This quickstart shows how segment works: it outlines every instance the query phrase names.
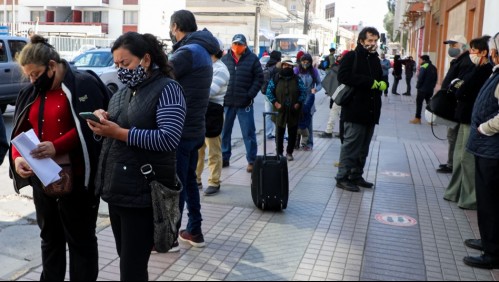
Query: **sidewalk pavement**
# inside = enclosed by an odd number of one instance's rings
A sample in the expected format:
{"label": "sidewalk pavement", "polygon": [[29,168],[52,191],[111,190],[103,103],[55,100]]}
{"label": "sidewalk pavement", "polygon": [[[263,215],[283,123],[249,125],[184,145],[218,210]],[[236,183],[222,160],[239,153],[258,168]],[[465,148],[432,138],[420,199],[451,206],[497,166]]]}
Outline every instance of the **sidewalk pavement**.
{"label": "sidewalk pavement", "polygon": [[[150,280],[277,280],[492,280],[499,276],[494,272],[470,268],[462,263],[463,256],[480,254],[462,245],[465,239],[478,237],[475,211],[462,211],[455,204],[443,200],[443,194],[451,176],[436,173],[439,163],[446,163],[447,143],[434,138],[429,125],[411,125],[407,122],[414,117],[415,97],[395,96],[384,97],[381,125],[377,127],[366,169],[366,180],[376,183],[376,189],[364,189],[358,194],[335,188],[336,169],[333,164],[339,159],[340,143],[338,139],[315,139],[314,152],[295,152],[295,161],[289,163],[290,186],[291,191],[288,209],[282,212],[262,212],[253,206],[250,191],[251,176],[245,170],[244,147],[231,162],[231,167],[224,169],[221,192],[215,196],[202,198],[203,229],[207,246],[199,250],[182,243],[179,254],[153,254],[149,263]],[[106,227],[98,233],[100,270],[99,281],[119,280],[119,259],[115,250],[114,239],[110,227]],[[314,119],[316,133],[325,129],[328,113],[328,98],[322,95],[317,100],[318,111]],[[21,280],[39,280],[41,270],[39,266],[15,277]],[[441,137],[446,137],[446,128],[437,125],[434,132]],[[270,152],[274,151],[272,142],[268,142]],[[206,186],[207,170],[202,175]],[[259,153],[263,151],[260,143]]]}

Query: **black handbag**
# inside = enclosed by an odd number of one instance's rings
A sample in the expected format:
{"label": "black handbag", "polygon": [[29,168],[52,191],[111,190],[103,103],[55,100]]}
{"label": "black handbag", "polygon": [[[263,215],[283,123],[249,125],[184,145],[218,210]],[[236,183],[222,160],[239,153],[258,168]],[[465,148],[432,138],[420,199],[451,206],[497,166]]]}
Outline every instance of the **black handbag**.
{"label": "black handbag", "polygon": [[218,103],[209,102],[206,115],[206,132],[205,136],[208,138],[212,138],[217,137],[222,133],[224,122],[224,107]]}
{"label": "black handbag", "polygon": [[457,122],[455,115],[457,105],[457,101],[453,93],[449,93],[447,89],[440,89],[431,99],[427,107],[428,110],[437,116],[452,121]]}
{"label": "black handbag", "polygon": [[[355,93],[355,89],[354,87],[343,84],[341,84],[336,90],[334,94],[333,93],[333,98],[335,103],[340,106],[344,106],[348,104],[353,98]],[[356,72],[357,66],[357,52],[355,52],[354,63],[354,65],[352,69],[352,74]]]}

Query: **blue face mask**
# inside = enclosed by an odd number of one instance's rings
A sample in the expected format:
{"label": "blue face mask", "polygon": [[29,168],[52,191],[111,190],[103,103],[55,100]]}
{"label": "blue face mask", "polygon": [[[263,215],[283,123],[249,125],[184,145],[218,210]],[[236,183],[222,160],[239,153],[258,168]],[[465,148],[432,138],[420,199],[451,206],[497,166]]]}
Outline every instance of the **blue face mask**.
{"label": "blue face mask", "polygon": [[302,63],[301,65],[303,69],[307,69],[312,65],[309,63]]}
{"label": "blue face mask", "polygon": [[141,65],[142,61],[142,59],[138,67],[132,70],[123,67],[119,68],[118,72],[118,76],[119,80],[129,88],[133,88],[142,83],[145,79],[147,75],[145,68]]}

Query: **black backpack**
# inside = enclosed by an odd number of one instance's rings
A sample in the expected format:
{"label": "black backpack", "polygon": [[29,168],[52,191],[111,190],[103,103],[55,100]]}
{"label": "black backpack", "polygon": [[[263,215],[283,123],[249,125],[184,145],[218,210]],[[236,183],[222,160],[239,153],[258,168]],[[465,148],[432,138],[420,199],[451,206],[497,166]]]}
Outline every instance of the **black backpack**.
{"label": "black backpack", "polygon": [[267,66],[263,69],[264,83],[262,84],[261,91],[263,95],[266,95],[268,84],[271,78],[275,78],[274,77],[276,73],[276,66],[267,67]]}

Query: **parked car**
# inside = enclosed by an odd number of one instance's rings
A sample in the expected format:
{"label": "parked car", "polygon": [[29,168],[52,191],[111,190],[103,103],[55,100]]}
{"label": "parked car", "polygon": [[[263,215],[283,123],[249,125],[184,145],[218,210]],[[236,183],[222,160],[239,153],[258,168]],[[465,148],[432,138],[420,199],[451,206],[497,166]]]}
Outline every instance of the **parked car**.
{"label": "parked car", "polygon": [[87,51],[77,57],[70,63],[79,70],[91,70],[95,72],[101,79],[104,83],[110,90],[113,94],[117,92],[120,88],[125,87],[118,78],[117,71],[110,48],[104,48],[100,49],[94,49]]}
{"label": "parked car", "polygon": [[270,56],[268,55],[264,55],[266,56],[262,56],[259,61],[260,61],[260,63],[262,67],[262,69],[264,69],[267,63],[270,59]]}
{"label": "parked car", "polygon": [[16,61],[16,57],[28,42],[27,38],[20,37],[4,36],[0,36],[0,112],[3,114],[9,104],[14,105],[21,89],[29,85],[29,81],[23,74],[19,65]]}

